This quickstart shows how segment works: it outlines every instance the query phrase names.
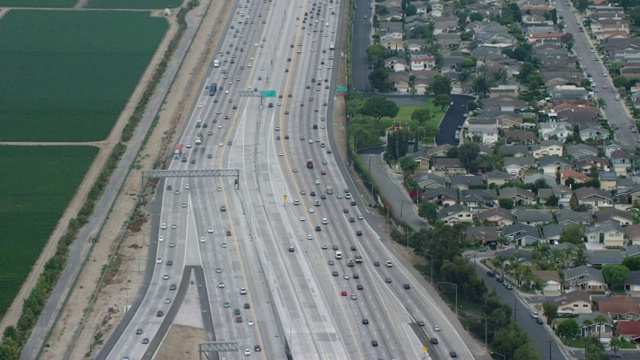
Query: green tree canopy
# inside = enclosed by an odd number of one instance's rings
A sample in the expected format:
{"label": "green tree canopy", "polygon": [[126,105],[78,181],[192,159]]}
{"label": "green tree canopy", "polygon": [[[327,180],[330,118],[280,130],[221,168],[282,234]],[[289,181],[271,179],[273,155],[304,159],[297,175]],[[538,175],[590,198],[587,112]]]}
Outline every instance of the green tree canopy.
{"label": "green tree canopy", "polygon": [[411,116],[411,119],[418,122],[421,125],[431,120],[431,114],[428,108],[426,107],[422,107],[414,110]]}
{"label": "green tree canopy", "polygon": [[618,75],[613,78],[613,83],[616,88],[621,89],[628,89],[630,86],[630,84],[627,78],[626,78],[622,75]]}
{"label": "green tree canopy", "polygon": [[584,234],[583,230],[581,226],[577,224],[570,224],[562,230],[559,241],[562,243],[566,242],[574,244],[581,244],[584,238]]}
{"label": "green tree canopy", "polygon": [[579,327],[578,323],[572,318],[570,318],[563,321],[557,326],[556,331],[559,336],[565,338],[569,338],[574,337],[578,334]]}
{"label": "green tree canopy", "polygon": [[547,322],[550,323],[558,316],[557,312],[558,308],[557,304],[556,304],[552,302],[544,302],[543,305],[543,313],[546,318],[547,318]]}
{"label": "green tree canopy", "polygon": [[423,218],[428,220],[432,224],[437,220],[438,208],[433,202],[429,201],[422,201],[419,206],[418,209],[418,215]]}
{"label": "green tree canopy", "polygon": [[515,202],[513,199],[509,198],[499,198],[498,203],[499,203],[499,207],[509,210],[513,209],[514,207]]}
{"label": "green tree canopy", "polygon": [[602,266],[602,273],[608,285],[612,288],[618,288],[622,286],[625,279],[629,271],[629,269],[623,265],[617,264],[607,264]]}
{"label": "green tree canopy", "polygon": [[400,162],[400,166],[404,173],[407,174],[413,174],[417,169],[419,165],[417,161],[411,157],[405,156]]}
{"label": "green tree canopy", "polygon": [[492,348],[496,350],[496,352],[502,354],[508,359],[512,359],[517,349],[518,349],[529,341],[527,335],[521,327],[515,322],[511,322],[496,333],[492,342]]}
{"label": "green tree canopy", "polygon": [[388,117],[393,118],[399,113],[399,109],[395,102],[388,100],[381,96],[372,96],[366,100],[361,109],[362,114],[370,116],[374,118],[377,123],[382,117]]}
{"label": "green tree canopy", "polygon": [[435,97],[433,102],[435,106],[440,106],[443,111],[447,106],[449,106],[451,102],[451,97],[448,95],[444,94],[440,94]]}
{"label": "green tree canopy", "polygon": [[447,95],[451,95],[452,87],[450,79],[438,73],[433,79],[431,86],[432,91],[436,96],[442,94]]}
{"label": "green tree canopy", "polygon": [[527,342],[518,348],[514,354],[513,360],[542,360],[537,350],[531,341],[527,341]]}

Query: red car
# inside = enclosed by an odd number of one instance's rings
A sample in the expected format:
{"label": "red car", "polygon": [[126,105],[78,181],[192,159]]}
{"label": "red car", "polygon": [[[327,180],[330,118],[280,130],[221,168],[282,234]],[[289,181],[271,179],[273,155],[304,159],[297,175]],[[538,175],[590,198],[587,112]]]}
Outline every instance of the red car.
{"label": "red car", "polygon": [[324,170],[322,170],[321,173],[321,175],[326,175],[326,171]]}
{"label": "red car", "polygon": [[343,291],[345,290],[341,291],[341,296],[347,296],[347,291]]}
{"label": "red car", "polygon": [[243,321],[241,316],[237,316],[235,319],[236,323],[242,323]]}

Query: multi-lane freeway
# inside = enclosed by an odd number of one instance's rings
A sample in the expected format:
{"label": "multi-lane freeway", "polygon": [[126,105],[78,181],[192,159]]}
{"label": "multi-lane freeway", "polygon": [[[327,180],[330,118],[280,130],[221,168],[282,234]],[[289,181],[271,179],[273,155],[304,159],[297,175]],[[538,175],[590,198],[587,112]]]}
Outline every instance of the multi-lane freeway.
{"label": "multi-lane freeway", "polygon": [[[284,359],[289,352],[296,359],[389,359],[450,358],[454,351],[459,359],[475,358],[453,326],[448,312],[439,309],[425,288],[385,246],[361,214],[365,210],[357,195],[350,192],[332,152],[328,129],[333,123],[328,110],[335,94],[334,72],[342,55],[339,50],[339,26],[346,2],[299,0],[283,3],[258,0],[240,0],[227,24],[226,35],[214,56],[218,66],[212,66],[178,143],[183,145],[182,153],[171,162],[170,170],[239,169],[239,182],[233,177],[186,176],[166,179],[158,190],[161,212],[158,223],[157,253],[150,254],[156,261],[146,294],[134,315],[120,324],[119,331],[106,342],[98,358],[121,359],[152,358],[179,308],[188,286],[198,287],[206,341],[235,342],[239,351],[218,354],[227,359],[256,355],[266,359]],[[349,267],[347,263],[361,255],[363,262]],[[257,96],[263,91],[275,90],[275,96]],[[209,85],[217,83],[217,92],[211,97]],[[202,143],[195,143],[201,133]]]}

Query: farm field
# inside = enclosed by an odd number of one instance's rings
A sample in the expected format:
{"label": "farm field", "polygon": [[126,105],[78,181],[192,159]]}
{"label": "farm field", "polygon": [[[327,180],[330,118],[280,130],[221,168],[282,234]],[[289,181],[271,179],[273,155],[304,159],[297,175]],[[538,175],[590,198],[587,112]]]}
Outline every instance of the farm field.
{"label": "farm field", "polygon": [[38,146],[0,146],[0,181],[3,190],[0,198],[0,278],[0,317],[3,316],[56,225],[98,152],[97,147],[83,146],[66,146],[62,147]]}
{"label": "farm field", "polygon": [[71,8],[76,4],[77,0],[0,0],[0,7],[32,7],[55,8]]}
{"label": "farm field", "polygon": [[183,0],[88,0],[87,8],[119,9],[155,9],[174,8],[178,7],[182,4]]}
{"label": "farm field", "polygon": [[150,17],[148,12],[106,11],[69,11],[11,10],[0,21],[0,68],[5,70],[0,85],[0,93],[12,95],[0,98],[0,141],[69,141],[73,142],[102,140],[106,138],[135,87],[168,27],[166,20],[160,17]]}

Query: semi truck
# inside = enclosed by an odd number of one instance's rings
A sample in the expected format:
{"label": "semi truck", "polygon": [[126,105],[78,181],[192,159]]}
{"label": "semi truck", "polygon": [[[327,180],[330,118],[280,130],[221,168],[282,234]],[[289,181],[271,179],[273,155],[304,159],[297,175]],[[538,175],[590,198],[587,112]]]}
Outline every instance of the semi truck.
{"label": "semi truck", "polygon": [[214,96],[217,90],[217,84],[212,82],[209,88],[209,96]]}
{"label": "semi truck", "polygon": [[311,169],[312,167],[313,169],[313,161],[311,159],[307,159],[306,165],[307,163],[307,168]]}
{"label": "semi truck", "polygon": [[203,137],[202,133],[198,133],[196,136],[196,140],[195,143],[196,145],[200,145],[202,143]]}
{"label": "semi truck", "polygon": [[176,144],[174,150],[174,157],[175,159],[179,159],[181,154],[182,154],[182,145],[180,144]]}

